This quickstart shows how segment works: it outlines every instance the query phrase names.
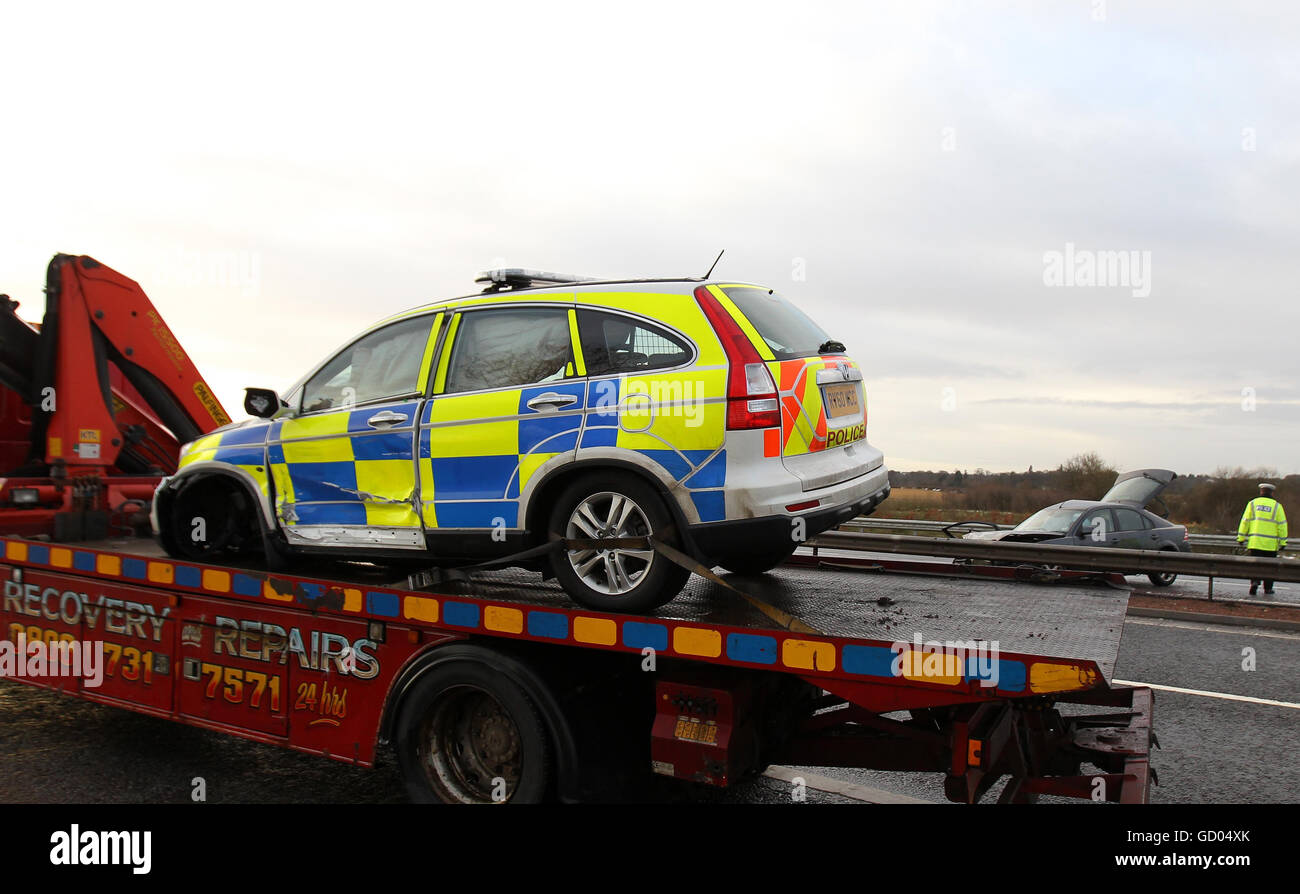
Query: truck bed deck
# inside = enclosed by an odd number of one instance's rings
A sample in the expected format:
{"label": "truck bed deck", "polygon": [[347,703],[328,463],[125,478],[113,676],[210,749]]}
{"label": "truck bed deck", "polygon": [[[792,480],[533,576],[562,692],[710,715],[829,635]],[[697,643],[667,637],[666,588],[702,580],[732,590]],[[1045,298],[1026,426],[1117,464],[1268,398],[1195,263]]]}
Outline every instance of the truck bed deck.
{"label": "truck bed deck", "polygon": [[[912,642],[917,635],[925,642],[986,641],[1004,652],[1094,662],[1106,680],[1112,678],[1128,604],[1129,591],[1104,584],[1080,583],[1047,584],[979,579],[963,576],[916,575],[840,568],[788,565],[758,576],[723,575],[725,580],[747,594],[802,621],[826,637],[877,642]],[[732,629],[782,631],[782,627],[739,595],[695,575],[676,599],[644,618],[699,623]],[[552,580],[544,580],[539,573],[516,569],[473,572],[469,581],[448,581],[427,594],[574,612],[581,611]],[[361,563],[336,562],[312,567],[294,575],[338,585],[373,587],[408,592],[402,570]],[[170,561],[154,541],[137,538],[120,538],[64,546]],[[266,572],[249,566],[248,573],[265,576]]]}

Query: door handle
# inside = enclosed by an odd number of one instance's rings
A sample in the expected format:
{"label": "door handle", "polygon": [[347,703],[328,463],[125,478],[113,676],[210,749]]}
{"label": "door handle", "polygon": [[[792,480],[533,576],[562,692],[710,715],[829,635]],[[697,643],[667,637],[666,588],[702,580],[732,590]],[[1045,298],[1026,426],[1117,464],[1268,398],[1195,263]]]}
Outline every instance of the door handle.
{"label": "door handle", "polygon": [[408,421],[408,415],[397,413],[390,411],[382,411],[369,418],[366,423],[373,428],[386,428],[405,423]]}
{"label": "door handle", "polygon": [[544,408],[558,409],[576,403],[578,399],[576,395],[547,392],[528,400],[526,404],[530,409],[537,410]]}

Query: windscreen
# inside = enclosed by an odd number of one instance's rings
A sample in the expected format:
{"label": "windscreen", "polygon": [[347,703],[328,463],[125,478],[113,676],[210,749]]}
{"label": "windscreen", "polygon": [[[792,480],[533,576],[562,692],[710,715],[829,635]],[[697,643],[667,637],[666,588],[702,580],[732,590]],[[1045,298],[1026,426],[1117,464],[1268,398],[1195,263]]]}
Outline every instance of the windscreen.
{"label": "windscreen", "polygon": [[1067,532],[1072,524],[1083,511],[1079,509],[1067,509],[1059,507],[1049,507],[1036,513],[1017,526],[1015,530],[1029,532],[1054,532],[1063,534]]}

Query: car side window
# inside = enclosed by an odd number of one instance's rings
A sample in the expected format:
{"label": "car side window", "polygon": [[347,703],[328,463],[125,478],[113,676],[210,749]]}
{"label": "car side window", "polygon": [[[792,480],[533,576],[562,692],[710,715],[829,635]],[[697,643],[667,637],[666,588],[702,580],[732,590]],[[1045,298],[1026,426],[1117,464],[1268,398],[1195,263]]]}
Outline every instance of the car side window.
{"label": "car side window", "polygon": [[567,308],[520,307],[466,312],[461,318],[449,361],[444,393],[452,393],[511,387],[560,380],[571,374],[572,347]]}
{"label": "car side window", "polygon": [[434,316],[424,315],[390,325],[364,336],[341,351],[315,374],[303,387],[302,412],[314,412],[341,408],[383,399],[393,399],[421,393],[425,385],[418,377]]}
{"label": "car side window", "polygon": [[578,319],[583,355],[588,374],[593,376],[627,371],[638,372],[675,367],[688,362],[692,355],[692,348],[682,338],[654,325],[621,315],[590,310],[579,310]]}
{"label": "car side window", "polygon": [[1143,520],[1140,514],[1132,509],[1120,508],[1113,509],[1116,520],[1118,531],[1138,531],[1143,530]]}
{"label": "car side window", "polygon": [[1094,510],[1084,517],[1079,529],[1081,534],[1092,534],[1095,527],[1100,525],[1101,529],[1096,536],[1102,536],[1114,530],[1114,525],[1108,510]]}

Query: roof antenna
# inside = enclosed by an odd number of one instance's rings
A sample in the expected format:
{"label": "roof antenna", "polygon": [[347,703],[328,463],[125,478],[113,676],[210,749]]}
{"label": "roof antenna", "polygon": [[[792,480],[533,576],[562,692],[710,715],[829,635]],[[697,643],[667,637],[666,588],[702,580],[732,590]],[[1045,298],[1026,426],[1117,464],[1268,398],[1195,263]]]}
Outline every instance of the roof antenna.
{"label": "roof antenna", "polygon": [[703,279],[707,280],[710,276],[725,252],[724,248],[719,254],[709,269],[704,276]]}

